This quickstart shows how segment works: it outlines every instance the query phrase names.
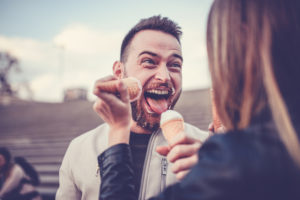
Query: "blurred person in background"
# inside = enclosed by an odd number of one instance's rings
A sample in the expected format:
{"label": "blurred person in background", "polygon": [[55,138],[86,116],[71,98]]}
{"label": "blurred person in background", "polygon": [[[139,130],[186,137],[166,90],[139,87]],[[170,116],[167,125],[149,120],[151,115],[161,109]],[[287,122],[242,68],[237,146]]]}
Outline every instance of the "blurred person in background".
{"label": "blurred person in background", "polygon": [[15,157],[15,162],[12,162],[12,158],[10,153],[6,147],[0,147],[0,199],[3,200],[41,200],[41,198],[35,187],[39,184],[39,178],[37,173],[33,167],[22,157]]}
{"label": "blurred person in background", "polygon": [[[152,199],[175,199],[236,200],[244,199],[249,200],[300,200],[300,147],[299,143],[300,131],[300,34],[300,1],[293,0],[215,0],[210,11],[207,27],[207,49],[217,112],[223,124],[226,128],[226,134],[216,134],[209,138],[200,148],[198,152],[198,162],[182,181],[169,187],[158,196]],[[123,139],[129,132],[125,132],[111,135],[116,143],[98,157],[102,181],[99,200],[120,199],[137,199],[133,192],[134,186],[132,182],[133,171],[132,167],[131,150]],[[176,146],[185,143],[178,139],[171,144],[168,151],[162,152],[171,161],[176,155]],[[121,99],[126,99],[126,89]]]}

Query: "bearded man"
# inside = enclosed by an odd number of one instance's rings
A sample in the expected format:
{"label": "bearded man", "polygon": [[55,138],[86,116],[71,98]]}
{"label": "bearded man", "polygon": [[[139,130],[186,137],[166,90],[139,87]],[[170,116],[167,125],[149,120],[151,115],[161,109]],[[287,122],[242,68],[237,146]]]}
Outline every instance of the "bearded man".
{"label": "bearded man", "polygon": [[[122,42],[120,60],[115,62],[113,66],[113,75],[98,80],[95,84],[94,93],[98,98],[94,105],[94,109],[106,123],[72,140],[68,148],[61,166],[59,178],[60,185],[56,195],[56,200],[93,200],[98,198],[100,183],[98,173],[97,157],[109,147],[114,145],[114,138],[110,137],[110,132],[119,133],[130,132],[130,138],[124,138],[124,142],[129,142],[133,155],[135,177],[134,178],[136,194],[140,199],[147,199],[159,193],[167,186],[182,178],[197,161],[195,154],[203,141],[207,138],[208,134],[189,124],[185,123],[185,131],[199,139],[199,146],[183,146],[175,160],[181,163],[172,167],[165,157],[156,152],[156,147],[168,144],[159,127],[161,113],[174,107],[181,93],[182,87],[182,67],[183,61],[180,41],[181,29],[175,22],[165,17],[154,16],[142,20],[129,31]],[[122,93],[119,98],[112,94],[99,91],[98,86],[103,82],[111,80],[120,80],[126,77],[133,77],[141,81],[142,93],[138,99],[130,104],[124,93],[124,85],[119,81],[118,88]]]}

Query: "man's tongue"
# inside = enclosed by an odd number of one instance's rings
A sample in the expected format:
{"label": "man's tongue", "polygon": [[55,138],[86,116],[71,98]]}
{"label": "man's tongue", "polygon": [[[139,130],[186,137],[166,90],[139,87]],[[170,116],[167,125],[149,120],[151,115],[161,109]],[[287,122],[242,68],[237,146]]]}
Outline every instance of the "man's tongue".
{"label": "man's tongue", "polygon": [[156,113],[160,114],[164,112],[168,109],[168,103],[166,99],[157,99],[147,98],[147,101],[151,109]]}

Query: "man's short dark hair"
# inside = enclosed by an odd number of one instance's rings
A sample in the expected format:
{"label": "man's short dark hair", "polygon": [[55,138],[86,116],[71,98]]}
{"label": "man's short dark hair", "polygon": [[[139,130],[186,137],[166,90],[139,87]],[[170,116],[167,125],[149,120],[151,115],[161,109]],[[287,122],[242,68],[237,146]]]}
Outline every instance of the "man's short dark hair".
{"label": "man's short dark hair", "polygon": [[128,48],[133,37],[139,32],[143,30],[157,30],[171,35],[175,37],[178,41],[180,44],[180,38],[182,34],[181,28],[178,24],[171,20],[166,17],[162,18],[159,14],[158,16],[153,16],[149,18],[141,19],[138,24],[135,25],[127,34],[123,40],[121,48],[120,59],[123,62],[125,62],[128,56]]}

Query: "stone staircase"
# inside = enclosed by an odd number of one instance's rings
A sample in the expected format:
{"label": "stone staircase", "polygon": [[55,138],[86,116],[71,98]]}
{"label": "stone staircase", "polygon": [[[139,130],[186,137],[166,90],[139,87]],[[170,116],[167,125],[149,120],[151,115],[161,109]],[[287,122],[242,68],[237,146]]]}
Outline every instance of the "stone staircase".
{"label": "stone staircase", "polygon": [[[5,105],[0,105],[0,146],[4,146],[8,148],[14,156],[23,156],[33,165],[40,175],[41,183],[38,189],[43,196],[43,200],[54,199],[55,194],[58,187],[58,172],[65,152],[70,141],[77,136],[87,131],[96,127],[103,122],[92,110],[92,102],[86,101],[78,101],[63,103],[51,103],[29,102],[17,100]],[[211,106],[209,94],[209,89],[202,90],[184,91],[174,110],[181,112],[186,121],[202,129],[206,130],[211,120]]]}

